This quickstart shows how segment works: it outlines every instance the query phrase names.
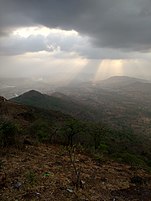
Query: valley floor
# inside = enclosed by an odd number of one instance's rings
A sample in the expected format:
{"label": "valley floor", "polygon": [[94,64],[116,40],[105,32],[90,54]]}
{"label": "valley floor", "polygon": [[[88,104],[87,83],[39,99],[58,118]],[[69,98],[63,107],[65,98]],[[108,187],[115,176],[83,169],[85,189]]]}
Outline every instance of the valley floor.
{"label": "valley floor", "polygon": [[124,164],[120,164],[112,161],[103,162],[95,159],[85,154],[78,152],[76,155],[76,165],[81,171],[82,188],[77,190],[75,188],[73,184],[75,179],[74,170],[72,166],[68,152],[63,146],[45,145],[40,145],[36,146],[28,145],[23,151],[19,151],[13,148],[8,150],[1,150],[0,165],[0,201],[7,201],[37,200],[46,201],[105,201],[151,201],[151,175],[141,169],[137,169]]}

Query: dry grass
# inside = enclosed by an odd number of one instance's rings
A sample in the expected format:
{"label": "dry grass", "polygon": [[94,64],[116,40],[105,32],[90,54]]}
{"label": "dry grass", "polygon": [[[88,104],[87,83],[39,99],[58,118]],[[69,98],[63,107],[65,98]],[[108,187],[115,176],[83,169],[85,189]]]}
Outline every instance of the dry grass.
{"label": "dry grass", "polygon": [[[63,146],[45,145],[39,145],[37,146],[28,146],[22,151],[18,151],[17,149],[1,150],[3,154],[0,159],[1,160],[0,179],[0,201],[7,201],[37,200],[46,201],[84,201],[107,201],[116,199],[116,200],[143,200],[147,201],[151,200],[151,194],[149,189],[151,189],[151,181],[150,183],[151,176],[143,170],[132,169],[129,165],[124,165],[109,161],[98,165],[95,160],[90,157],[79,152],[76,153],[76,165],[81,169],[81,179],[83,183],[83,188],[76,190],[74,183],[75,174],[70,159],[68,152]],[[130,182],[130,179],[136,175],[146,179],[148,182],[138,187]],[[139,189],[139,193],[134,191],[127,191],[132,188]],[[134,192],[134,195],[130,198],[129,192]],[[142,199],[140,199],[139,195],[143,196]],[[123,189],[125,189],[125,193],[123,193]],[[146,192],[145,196],[142,194]],[[147,191],[143,191],[144,188]]]}

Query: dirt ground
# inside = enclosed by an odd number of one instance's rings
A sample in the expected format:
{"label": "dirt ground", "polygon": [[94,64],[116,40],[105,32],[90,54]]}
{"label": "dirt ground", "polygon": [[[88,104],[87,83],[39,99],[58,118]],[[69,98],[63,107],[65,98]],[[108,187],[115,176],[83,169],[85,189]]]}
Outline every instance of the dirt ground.
{"label": "dirt ground", "polygon": [[108,201],[151,201],[151,175],[142,169],[137,169],[124,164],[117,163],[112,161],[108,161],[104,162],[95,160],[87,154],[83,154],[79,152],[76,153],[75,164],[80,173],[80,184],[77,190],[75,186],[76,177],[73,166],[67,150],[63,146],[45,145],[36,145],[38,146],[28,145],[22,151],[14,148],[7,150],[1,150],[0,165],[0,201],[34,201],[38,200],[43,201]]}

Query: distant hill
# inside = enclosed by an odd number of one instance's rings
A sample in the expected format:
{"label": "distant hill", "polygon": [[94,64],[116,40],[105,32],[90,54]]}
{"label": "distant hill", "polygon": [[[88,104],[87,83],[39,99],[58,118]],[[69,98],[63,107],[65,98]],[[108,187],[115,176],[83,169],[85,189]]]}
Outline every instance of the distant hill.
{"label": "distant hill", "polygon": [[75,117],[79,117],[82,119],[86,119],[86,120],[90,119],[90,116],[93,115],[88,109],[89,108],[77,102],[70,97],[61,93],[53,93],[50,95],[43,94],[37,91],[33,90],[31,90],[15,98],[11,99],[11,101],[18,103],[32,106],[40,108],[49,110],[49,109],[63,112],[63,113],[72,115]]}
{"label": "distant hill", "polygon": [[121,89],[122,90],[129,92],[128,91],[130,92],[135,91],[139,91],[143,93],[147,93],[151,94],[151,83],[136,82],[129,84],[125,86],[122,86]]}
{"label": "distant hill", "polygon": [[118,88],[120,87],[129,85],[137,82],[138,84],[138,82],[141,83],[147,83],[148,81],[146,80],[132,77],[124,76],[115,76],[111,77],[105,80],[97,82],[96,85],[101,86],[99,87],[112,88]]}
{"label": "distant hill", "polygon": [[21,104],[16,103],[8,100],[2,97],[0,97],[0,119],[2,118],[6,118],[15,121],[24,126],[28,125],[27,126],[38,119],[42,119],[48,121],[56,122],[63,121],[63,122],[71,118],[70,116],[62,113],[58,111],[48,110],[38,108]]}

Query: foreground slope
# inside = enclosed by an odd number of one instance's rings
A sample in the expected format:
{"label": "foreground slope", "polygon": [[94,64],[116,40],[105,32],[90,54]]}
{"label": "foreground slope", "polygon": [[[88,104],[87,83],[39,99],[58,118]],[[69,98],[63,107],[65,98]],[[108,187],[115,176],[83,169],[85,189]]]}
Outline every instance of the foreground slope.
{"label": "foreground slope", "polygon": [[59,201],[79,201],[83,200],[94,201],[107,201],[111,200],[130,201],[147,201],[151,200],[151,175],[140,169],[135,169],[130,166],[109,161],[104,162],[100,160],[93,158],[78,151],[76,153],[76,167],[80,168],[82,185],[77,191],[74,186],[75,176],[74,170],[68,153],[66,149],[60,146],[49,145],[35,145],[37,146],[27,145],[25,149],[21,151],[18,151],[14,149],[9,149],[6,154],[2,149],[3,156],[1,156],[2,165],[0,171],[0,178],[5,175],[3,183],[1,181],[0,196],[1,201],[6,201],[18,200],[22,201],[31,200],[39,200],[44,201],[48,200]]}

